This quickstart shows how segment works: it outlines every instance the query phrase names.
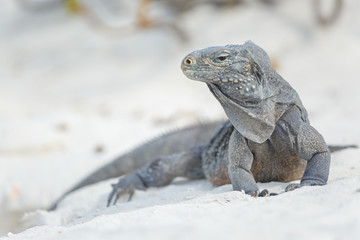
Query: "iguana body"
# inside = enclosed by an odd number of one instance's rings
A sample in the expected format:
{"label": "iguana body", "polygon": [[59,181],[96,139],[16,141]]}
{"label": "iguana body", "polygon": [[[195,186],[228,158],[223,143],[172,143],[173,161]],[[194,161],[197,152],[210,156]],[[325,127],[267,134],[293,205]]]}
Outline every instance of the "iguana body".
{"label": "iguana body", "polygon": [[[119,196],[125,193],[130,193],[130,199],[136,189],[144,190],[149,187],[168,185],[177,175],[193,179],[206,178],[215,185],[232,184],[235,190],[242,190],[251,195],[259,194],[256,182],[281,181],[285,182],[302,178],[301,185],[290,185],[287,190],[306,185],[323,185],[327,182],[330,160],[330,152],[321,135],[309,124],[306,112],[296,92],[271,67],[268,57],[264,51],[253,43],[249,42],[242,45],[209,48],[191,53],[182,61],[182,69],[189,78],[207,83],[211,91],[222,105],[230,121],[224,121],[195,125],[163,135],[118,158],[95,172],[64,194],[50,209],[51,211],[69,193],[82,187],[107,179],[127,174],[118,181],[109,197],[108,206],[114,198],[114,204]],[[336,151],[350,146],[338,146],[330,149]]]}
{"label": "iguana body", "polygon": [[292,184],[287,187],[286,191],[303,186],[323,185],[327,183],[330,164],[330,151],[321,135],[310,125],[306,112],[297,93],[271,66],[269,57],[264,50],[250,41],[242,45],[233,45],[207,48],[193,52],[186,56],[180,65],[187,78],[206,83],[215,97],[220,103],[229,119],[207,144],[193,145],[189,150],[162,157],[123,178],[114,186],[108,200],[108,206],[114,199],[114,204],[120,195],[130,192],[130,199],[136,189],[145,189],[151,186],[162,186],[168,184],[177,176],[184,176],[190,178],[198,178],[205,177],[215,185],[232,184],[234,189],[256,197],[260,192],[255,182],[286,181],[301,179],[301,184]]}

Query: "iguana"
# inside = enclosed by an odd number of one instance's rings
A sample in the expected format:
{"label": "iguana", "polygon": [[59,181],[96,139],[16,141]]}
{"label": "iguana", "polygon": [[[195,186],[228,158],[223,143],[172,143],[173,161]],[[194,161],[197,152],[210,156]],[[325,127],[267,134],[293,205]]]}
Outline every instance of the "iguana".
{"label": "iguana", "polygon": [[124,175],[113,187],[108,199],[108,207],[113,201],[114,205],[122,194],[129,193],[129,201],[136,190],[167,185],[176,177],[181,176],[191,179],[205,178],[215,185],[232,184],[234,190],[241,191],[253,196],[268,196],[268,190],[259,191],[256,182],[280,181],[285,182],[301,179],[300,184],[291,184],[286,187],[285,192],[304,186],[323,185],[327,183],[330,163],[330,152],[356,146],[352,145],[328,147],[320,134],[310,125],[307,114],[297,93],[271,66],[269,57],[264,50],[249,40],[244,45],[230,45],[219,47],[211,47],[193,52],[186,56],[181,64],[182,71],[188,78],[206,83],[212,93],[222,106],[229,120],[196,125],[168,133],[153,140],[120,157],[92,174],[62,196],[49,210],[55,209],[57,204],[69,193],[84,186],[113,177]]}

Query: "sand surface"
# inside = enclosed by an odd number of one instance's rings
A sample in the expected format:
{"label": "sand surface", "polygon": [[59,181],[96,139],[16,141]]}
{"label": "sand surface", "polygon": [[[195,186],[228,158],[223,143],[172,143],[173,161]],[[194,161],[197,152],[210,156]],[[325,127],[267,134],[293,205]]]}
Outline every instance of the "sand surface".
{"label": "sand surface", "polygon": [[[312,1],[281,1],[274,7],[253,3],[219,10],[211,6],[198,7],[179,16],[177,21],[190,40],[184,43],[174,31],[158,28],[135,30],[124,33],[94,27],[87,18],[70,15],[61,9],[43,14],[33,15],[22,10],[11,1],[4,1],[0,10],[0,234],[11,239],[226,239],[356,239],[360,236],[360,149],[351,149],[333,154],[328,185],[321,187],[307,187],[271,198],[252,198],[240,192],[234,192],[230,185],[215,187],[205,180],[193,181],[178,179],[171,185],[161,188],[152,188],[145,192],[137,192],[132,201],[127,203],[125,196],[116,206],[105,208],[106,200],[113,179],[85,188],[68,196],[54,213],[43,210],[65,191],[90,172],[141,142],[167,130],[199,121],[225,118],[223,111],[204,84],[188,80],[181,72],[179,66],[182,59],[189,51],[213,45],[240,44],[249,39],[266,49],[278,71],[298,92],[308,112],[311,123],[324,137],[329,144],[360,144],[360,96],[359,92],[360,26],[360,1],[346,1],[339,19],[334,25],[324,28],[317,25],[313,14]],[[282,192],[287,183],[272,182],[258,185],[271,191]],[[127,15],[123,22],[131,25],[132,17]]]}

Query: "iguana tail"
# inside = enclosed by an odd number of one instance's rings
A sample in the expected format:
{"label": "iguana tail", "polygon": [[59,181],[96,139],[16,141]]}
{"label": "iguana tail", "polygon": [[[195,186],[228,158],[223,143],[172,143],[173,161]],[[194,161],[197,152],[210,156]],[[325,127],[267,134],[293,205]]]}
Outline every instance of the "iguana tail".
{"label": "iguana tail", "polygon": [[344,149],[351,148],[358,148],[358,146],[356,145],[335,145],[337,146],[333,145],[328,145],[328,147],[331,153],[339,151]]}
{"label": "iguana tail", "polygon": [[136,170],[160,157],[187,150],[192,147],[209,141],[214,135],[223,122],[224,121],[215,121],[213,122],[197,124],[173,131],[162,135],[149,141],[122,155],[89,175],[72,188],[63,194],[48,210],[50,211],[56,209],[58,203],[65,198],[68,194],[85,186],[89,185],[108,179],[118,177]]}

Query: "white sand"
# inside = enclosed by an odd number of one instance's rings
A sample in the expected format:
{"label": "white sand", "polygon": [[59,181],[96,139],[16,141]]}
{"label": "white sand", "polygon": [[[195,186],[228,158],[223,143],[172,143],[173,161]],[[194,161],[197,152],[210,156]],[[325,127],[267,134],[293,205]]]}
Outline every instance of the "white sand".
{"label": "white sand", "polygon": [[[340,20],[329,28],[320,28],[314,23],[310,0],[304,1],[282,1],[281,5],[271,10],[255,4],[218,11],[211,7],[198,8],[183,15],[179,21],[191,40],[183,45],[174,33],[157,29],[149,29],[122,37],[91,28],[84,18],[66,16],[61,10],[38,17],[19,10],[11,1],[4,1],[0,10],[0,219],[0,234],[23,231],[17,234],[8,234],[10,239],[239,239],[357,239],[360,235],[360,150],[352,149],[333,154],[329,184],[323,187],[307,187],[275,197],[254,199],[239,192],[231,192],[231,186],[214,187],[204,180],[190,182],[180,178],[172,185],[137,193],[131,202],[126,202],[126,196],[116,206],[104,208],[112,179],[78,191],[64,200],[57,211],[50,213],[39,209],[44,209],[63,192],[87,174],[138,143],[167,129],[206,119],[224,118],[222,109],[203,84],[187,80],[178,67],[184,55],[193,50],[209,46],[243,42],[250,39],[264,48],[278,64],[278,71],[298,92],[308,110],[311,122],[331,144],[360,144],[359,73],[360,45],[360,1],[346,1]],[[258,184],[273,191],[282,192],[287,183]],[[105,149],[99,153],[94,150],[99,147]]]}

